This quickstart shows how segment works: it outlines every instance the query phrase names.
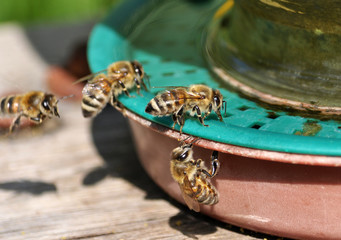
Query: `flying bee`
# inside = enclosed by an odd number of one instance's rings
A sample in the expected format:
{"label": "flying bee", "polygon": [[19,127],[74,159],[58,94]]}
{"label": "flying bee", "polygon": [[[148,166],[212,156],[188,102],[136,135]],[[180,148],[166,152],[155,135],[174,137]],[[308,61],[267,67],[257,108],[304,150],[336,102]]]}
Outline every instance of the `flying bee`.
{"label": "flying bee", "polygon": [[171,161],[170,166],[171,174],[174,180],[178,183],[181,190],[182,195],[188,207],[192,210],[199,212],[200,208],[199,204],[212,205],[218,203],[219,199],[219,194],[215,187],[211,184],[210,179],[217,175],[220,165],[218,159],[218,151],[213,151],[211,158],[211,168],[209,171],[205,166],[203,160],[199,159],[193,159],[193,152],[192,145],[196,140],[191,143],[187,144],[184,141],[180,143],[179,147],[174,149],[171,154]]}
{"label": "flying bee", "polygon": [[[118,110],[124,113],[124,108],[117,98],[123,91],[128,96],[130,96],[128,90],[136,86],[138,95],[141,95],[140,90],[142,86],[146,90],[148,90],[143,80],[146,75],[141,64],[136,61],[118,61],[109,65],[107,69],[101,71],[84,77],[78,80],[76,83],[83,81],[88,81],[85,85],[82,92],[83,96],[82,101],[82,112],[84,117],[94,117],[103,109],[108,102]],[[108,72],[105,74],[100,72]]]}
{"label": "flying bee", "polygon": [[[176,123],[180,125],[180,133],[182,133],[182,129],[184,125],[185,121],[185,113],[189,111],[191,116],[197,115],[200,122],[203,126],[209,126],[204,124],[204,119],[213,111],[216,113],[220,121],[223,121],[220,111],[223,103],[225,103],[225,112],[226,110],[226,103],[223,99],[222,95],[218,89],[213,89],[205,85],[199,84],[195,84],[188,87],[175,87],[157,94],[146,106],[145,112],[155,116],[166,116],[171,115],[174,123],[172,127],[174,129]],[[204,113],[204,116],[201,115]]]}
{"label": "flying bee", "polygon": [[9,133],[11,133],[19,127],[20,123],[21,117],[26,117],[31,121],[37,124],[41,124],[46,118],[52,118],[53,116],[60,117],[58,111],[57,105],[60,99],[58,99],[52,94],[47,93],[40,91],[31,91],[24,94],[15,95],[11,95],[0,98],[0,113],[7,115],[17,115],[11,124],[9,129]]}

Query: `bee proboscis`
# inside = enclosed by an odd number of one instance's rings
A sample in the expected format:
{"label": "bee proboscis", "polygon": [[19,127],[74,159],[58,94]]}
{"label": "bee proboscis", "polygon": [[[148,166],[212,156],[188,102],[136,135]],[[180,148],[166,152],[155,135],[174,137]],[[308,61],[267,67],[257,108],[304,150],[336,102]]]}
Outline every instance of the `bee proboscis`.
{"label": "bee proboscis", "polygon": [[[136,86],[138,95],[142,95],[140,93],[141,85],[146,90],[148,90],[143,80],[146,75],[142,66],[138,61],[118,61],[109,65],[107,69],[101,71],[84,77],[78,80],[76,83],[83,81],[88,81],[84,87],[82,92],[83,96],[82,101],[82,112],[84,117],[93,117],[100,113],[108,102],[118,110],[124,113],[124,106],[118,101],[117,97],[123,92],[128,96],[130,96],[128,90]],[[107,72],[106,74],[102,72]]]}
{"label": "bee proboscis", "polygon": [[11,115],[16,116],[12,122],[9,129],[9,133],[11,133],[17,129],[20,125],[20,121],[22,117],[26,117],[31,121],[37,124],[41,124],[46,118],[52,118],[53,116],[60,117],[58,111],[57,105],[60,99],[58,99],[52,94],[46,93],[42,91],[31,91],[23,94],[11,95],[0,98],[0,113],[6,115]]}
{"label": "bee proboscis", "polygon": [[[185,113],[189,111],[191,116],[196,115],[203,126],[209,126],[204,123],[204,119],[213,111],[216,113],[220,121],[223,121],[223,119],[220,112],[222,107],[222,104],[225,103],[225,112],[226,110],[226,103],[223,99],[222,95],[218,89],[213,89],[205,85],[199,84],[195,84],[188,87],[174,87],[161,92],[156,95],[147,105],[145,111],[146,112],[155,116],[166,116],[171,115],[174,123],[172,127],[174,129],[176,123],[180,125],[180,134],[185,122]],[[204,113],[204,116],[201,115]]]}
{"label": "bee proboscis", "polygon": [[170,167],[172,177],[179,185],[184,200],[189,208],[197,212],[200,212],[200,204],[212,205],[217,203],[219,200],[219,194],[215,187],[211,184],[210,179],[217,175],[220,165],[218,158],[218,151],[213,151],[211,158],[211,169],[207,169],[203,160],[199,159],[193,159],[193,150],[192,148],[194,141],[188,144],[182,141],[179,146],[172,151]]}

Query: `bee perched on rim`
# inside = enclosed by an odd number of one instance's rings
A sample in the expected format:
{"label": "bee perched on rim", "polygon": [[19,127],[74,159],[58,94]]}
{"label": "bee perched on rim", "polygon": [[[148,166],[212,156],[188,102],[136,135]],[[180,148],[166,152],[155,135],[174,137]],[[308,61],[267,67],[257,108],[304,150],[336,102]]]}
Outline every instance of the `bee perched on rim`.
{"label": "bee perched on rim", "polygon": [[192,147],[194,142],[198,140],[197,139],[188,144],[182,141],[179,146],[172,151],[170,167],[172,177],[179,185],[184,200],[189,208],[197,212],[200,212],[200,204],[211,205],[218,203],[219,199],[219,194],[215,187],[211,184],[210,179],[214,177],[218,172],[220,165],[218,159],[218,151],[213,151],[211,158],[211,170],[207,169],[202,159],[193,160],[193,151]]}
{"label": "bee perched on rim", "polygon": [[[220,112],[222,107],[222,104],[225,103],[225,112],[226,110],[226,103],[223,99],[222,95],[218,89],[213,89],[205,85],[199,84],[195,84],[188,87],[174,87],[157,94],[146,106],[145,112],[155,116],[166,116],[171,115],[174,123],[172,127],[174,129],[176,123],[180,125],[180,133],[182,133],[182,129],[184,125],[185,121],[185,113],[189,111],[191,116],[196,115],[203,126],[209,126],[204,123],[204,119],[213,111],[216,113],[220,121],[223,121],[223,119]],[[201,115],[204,113],[204,116]]]}
{"label": "bee perched on rim", "polygon": [[52,118],[53,116],[60,117],[58,111],[57,105],[60,99],[58,99],[52,94],[47,93],[40,91],[31,91],[24,94],[12,95],[6,96],[0,99],[0,113],[6,115],[17,115],[10,126],[9,133],[11,133],[19,127],[21,118],[24,117],[37,124],[41,124],[46,118]]}
{"label": "bee perched on rim", "polygon": [[[101,71],[84,77],[75,82],[88,81],[85,85],[82,92],[83,96],[82,101],[82,112],[84,117],[93,117],[100,113],[109,101],[111,105],[124,114],[124,108],[117,98],[123,91],[128,96],[130,96],[128,90],[136,86],[138,95],[141,95],[140,90],[142,86],[147,92],[147,88],[143,80],[146,75],[141,64],[136,61],[118,61],[109,65],[107,69]],[[107,72],[106,74],[101,72]]]}

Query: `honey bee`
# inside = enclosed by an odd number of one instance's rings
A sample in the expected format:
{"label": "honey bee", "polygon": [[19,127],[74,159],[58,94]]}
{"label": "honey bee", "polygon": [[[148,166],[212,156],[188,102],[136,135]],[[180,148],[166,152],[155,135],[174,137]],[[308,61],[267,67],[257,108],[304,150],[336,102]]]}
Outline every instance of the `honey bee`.
{"label": "honey bee", "polygon": [[209,171],[206,167],[202,159],[193,160],[193,153],[192,146],[194,142],[187,144],[184,141],[180,143],[180,146],[174,149],[171,154],[171,161],[170,166],[171,174],[174,180],[178,183],[182,193],[184,200],[189,208],[194,211],[199,212],[200,208],[199,204],[203,204],[210,205],[216,204],[219,200],[219,196],[218,192],[215,187],[211,184],[210,179],[217,175],[220,165],[218,159],[218,151],[213,151],[211,158],[211,168]]}
{"label": "honey bee", "polygon": [[[146,107],[145,112],[155,116],[166,116],[171,115],[174,123],[172,127],[174,129],[176,123],[180,125],[180,133],[182,133],[182,129],[184,125],[185,121],[185,113],[189,111],[191,116],[197,115],[200,122],[204,126],[209,126],[204,124],[204,120],[213,110],[217,115],[220,121],[223,121],[220,111],[223,103],[225,103],[225,112],[226,110],[226,103],[223,99],[222,95],[218,89],[213,89],[205,85],[199,84],[195,84],[188,87],[175,87],[171,89],[162,92],[158,94],[148,103]],[[204,116],[201,114],[204,113]]]}
{"label": "honey bee", "polygon": [[[146,91],[147,87],[142,79],[146,76],[142,66],[138,61],[118,61],[109,65],[107,69],[94,74],[89,75],[77,81],[76,83],[83,81],[88,81],[84,87],[82,92],[83,96],[82,101],[82,112],[84,117],[93,117],[100,113],[108,102],[118,110],[124,113],[124,106],[118,101],[117,97],[123,92],[128,96],[130,96],[128,90],[136,86],[138,95],[140,95],[141,84]],[[101,73],[106,71],[108,74]]]}
{"label": "honey bee", "polygon": [[12,122],[9,129],[9,133],[11,133],[19,127],[20,123],[21,117],[26,117],[31,121],[37,124],[41,124],[46,118],[52,118],[53,116],[60,117],[58,111],[57,105],[59,101],[53,94],[46,93],[41,91],[31,91],[21,95],[11,95],[4,97],[0,99],[0,113],[7,115],[17,115]]}

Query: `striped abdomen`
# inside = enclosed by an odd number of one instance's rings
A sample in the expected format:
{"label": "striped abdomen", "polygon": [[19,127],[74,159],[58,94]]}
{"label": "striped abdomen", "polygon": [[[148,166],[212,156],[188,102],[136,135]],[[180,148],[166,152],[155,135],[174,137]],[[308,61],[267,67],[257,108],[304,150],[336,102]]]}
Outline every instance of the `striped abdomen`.
{"label": "striped abdomen", "polygon": [[82,103],[82,112],[84,117],[92,117],[97,115],[105,106],[109,100],[111,96],[111,90],[112,82],[108,80],[106,76],[103,74],[99,74],[101,75],[96,76],[93,80],[85,85],[82,92],[83,96]]}
{"label": "striped abdomen", "polygon": [[21,101],[22,96],[18,95],[10,95],[12,96],[7,96],[0,99],[0,113],[5,114],[15,114],[21,111],[20,101]]}
{"label": "striped abdomen", "polygon": [[203,177],[196,177],[192,182],[192,189],[195,194],[195,197],[198,202],[202,204],[211,205],[216,204],[219,200],[219,196],[217,191],[213,185]]}
{"label": "striped abdomen", "polygon": [[146,112],[155,116],[160,116],[169,115],[177,112],[181,107],[183,105],[186,103],[187,96],[186,89],[181,88],[177,88],[175,89],[166,91],[159,94],[154,97],[148,104],[145,110],[145,112]]}

